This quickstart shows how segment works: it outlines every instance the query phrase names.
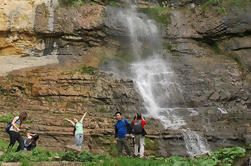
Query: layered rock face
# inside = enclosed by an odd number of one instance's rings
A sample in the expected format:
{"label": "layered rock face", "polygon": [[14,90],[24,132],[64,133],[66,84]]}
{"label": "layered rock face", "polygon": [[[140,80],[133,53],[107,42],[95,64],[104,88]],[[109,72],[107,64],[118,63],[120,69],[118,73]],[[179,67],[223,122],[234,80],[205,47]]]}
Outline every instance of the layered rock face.
{"label": "layered rock face", "polygon": [[6,55],[17,55],[28,54],[32,52],[31,48],[36,49],[34,48],[41,49],[42,44],[33,31],[34,25],[36,6],[44,2],[48,3],[48,0],[40,1],[42,0],[36,1],[28,0],[14,1],[16,0],[7,1],[3,0],[5,1],[1,1],[0,6],[1,23],[0,27],[1,35],[1,42],[0,46],[1,50],[1,56]]}
{"label": "layered rock face", "polygon": [[[95,71],[95,74],[91,74],[85,73],[81,70],[67,70],[55,71],[55,69],[46,69],[40,68],[20,73],[12,74],[1,80],[1,116],[5,116],[11,114],[17,114],[21,111],[26,111],[29,117],[27,123],[23,125],[23,132],[34,132],[40,134],[41,146],[49,147],[55,150],[62,150],[66,144],[73,144],[74,139],[72,134],[73,127],[62,119],[66,117],[71,119],[75,118],[81,118],[85,111],[88,113],[84,121],[85,148],[96,153],[113,151],[112,146],[108,146],[114,143],[113,126],[115,122],[114,113],[118,110],[126,112],[125,116],[131,114],[140,108],[140,99],[134,88],[132,80],[116,80],[110,75]],[[8,138],[7,133],[1,132],[1,138]],[[5,123],[1,123],[1,127],[4,127]]]}
{"label": "layered rock face", "polygon": [[[65,117],[80,117],[84,112],[88,112],[84,125],[85,131],[85,138],[84,147],[93,152],[99,153],[103,152],[114,153],[113,125],[115,121],[113,117],[114,111],[121,110],[126,118],[132,119],[136,111],[146,112],[142,104],[142,99],[134,85],[132,79],[118,79],[111,74],[103,73],[98,71],[86,72],[84,64],[98,67],[102,63],[104,55],[108,56],[128,51],[130,47],[128,43],[129,38],[125,28],[120,25],[114,27],[107,17],[107,9],[103,5],[109,2],[104,1],[94,4],[77,5],[70,8],[62,6],[53,1],[13,1],[2,1],[0,15],[2,21],[0,33],[1,38],[0,45],[0,56],[14,55],[25,56],[14,60],[18,62],[26,57],[28,62],[31,58],[44,57],[43,61],[50,57],[55,57],[53,61],[47,63],[57,63],[69,66],[65,68],[54,65],[21,71],[17,71],[2,78],[0,83],[1,107],[1,116],[5,116],[11,113],[17,114],[25,109],[29,114],[28,123],[24,124],[24,131],[32,131],[41,134],[41,145],[56,150],[62,150],[65,144],[73,144],[72,127],[61,119]],[[211,150],[223,147],[250,144],[251,133],[250,124],[250,107],[251,103],[250,94],[250,24],[250,6],[245,10],[234,7],[231,12],[221,15],[209,11],[203,12],[199,7],[191,8],[190,4],[202,5],[200,1],[158,1],[161,5],[174,7],[163,12],[166,16],[168,24],[161,26],[165,59],[169,62],[176,74],[177,81],[182,89],[184,100],[176,103],[178,112],[187,123],[183,127],[197,132],[207,140]],[[158,119],[146,118],[148,124],[146,128],[148,134],[146,142],[146,154],[150,154],[166,156],[171,155],[186,155],[183,130],[164,129]],[[156,5],[152,2],[140,1],[141,7]],[[7,139],[8,137],[6,133],[1,132],[1,138]],[[41,59],[37,59],[36,63],[41,63]],[[3,128],[6,123],[0,123]],[[147,17],[143,13],[141,17]]]}

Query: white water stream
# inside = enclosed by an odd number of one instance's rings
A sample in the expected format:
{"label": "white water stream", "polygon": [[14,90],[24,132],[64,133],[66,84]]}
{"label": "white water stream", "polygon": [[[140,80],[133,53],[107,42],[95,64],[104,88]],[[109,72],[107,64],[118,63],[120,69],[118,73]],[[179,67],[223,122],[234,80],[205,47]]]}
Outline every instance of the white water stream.
{"label": "white water stream", "polygon": [[[181,87],[175,78],[175,74],[168,62],[166,58],[163,58],[159,33],[156,25],[153,20],[151,20],[137,13],[135,6],[131,5],[131,8],[118,10],[113,19],[113,24],[121,25],[128,28],[127,30],[131,40],[131,46],[133,54],[135,58],[135,62],[131,63],[130,68],[134,81],[139,93],[143,99],[145,108],[148,113],[147,117],[152,117],[160,120],[160,121],[166,129],[180,130],[183,135],[184,141],[186,145],[187,153],[192,156],[202,154],[208,152],[206,141],[197,133],[188,129],[179,129],[186,124],[186,123],[178,109],[175,109],[178,103],[184,103]],[[198,113],[194,109],[190,108],[186,110],[192,114]],[[144,55],[144,50],[146,49],[151,50],[149,55]]]}

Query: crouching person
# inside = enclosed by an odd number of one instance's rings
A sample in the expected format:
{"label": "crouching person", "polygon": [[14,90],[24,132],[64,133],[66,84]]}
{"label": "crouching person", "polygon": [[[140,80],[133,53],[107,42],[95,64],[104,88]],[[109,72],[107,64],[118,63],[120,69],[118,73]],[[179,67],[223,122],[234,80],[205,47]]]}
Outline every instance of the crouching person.
{"label": "crouching person", "polygon": [[24,139],[24,150],[30,151],[34,149],[38,144],[39,139],[39,135],[37,134],[27,133],[27,137],[28,138]]}
{"label": "crouching person", "polygon": [[126,152],[129,157],[131,154],[129,147],[129,146],[128,142],[127,137],[129,137],[129,134],[127,130],[127,126],[130,126],[130,124],[128,120],[126,119],[122,119],[121,112],[117,112],[116,111],[115,116],[117,120],[116,124],[115,125],[115,137],[117,140],[117,146],[118,152],[118,156],[120,156],[122,155],[123,147],[125,147]]}

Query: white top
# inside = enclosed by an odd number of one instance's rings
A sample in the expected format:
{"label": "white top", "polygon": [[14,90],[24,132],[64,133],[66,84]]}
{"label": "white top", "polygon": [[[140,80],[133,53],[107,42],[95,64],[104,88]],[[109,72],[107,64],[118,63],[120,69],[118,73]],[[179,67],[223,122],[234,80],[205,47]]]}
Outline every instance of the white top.
{"label": "white top", "polygon": [[[20,122],[19,116],[14,117],[18,119],[17,120],[15,123],[16,127],[20,128],[21,120]],[[13,131],[18,132],[15,127],[11,126],[10,130],[8,131]]]}

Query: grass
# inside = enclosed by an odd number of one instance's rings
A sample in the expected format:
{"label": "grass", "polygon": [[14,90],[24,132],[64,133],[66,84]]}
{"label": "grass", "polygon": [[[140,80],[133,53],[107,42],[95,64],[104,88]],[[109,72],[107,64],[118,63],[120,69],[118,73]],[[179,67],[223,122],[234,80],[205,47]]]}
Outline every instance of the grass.
{"label": "grass", "polygon": [[[75,154],[71,151],[61,152],[57,153],[41,147],[37,147],[29,153],[22,152],[22,151],[18,152],[14,152],[16,146],[10,151],[3,154],[0,158],[0,162],[14,162],[21,161],[23,165],[33,165],[31,164],[37,165],[33,162],[52,161],[76,161],[81,162],[85,165],[94,166],[129,166],[127,165],[134,166],[153,166],[157,165],[162,166],[222,166],[231,166],[237,158],[238,159],[244,157],[248,149],[250,149],[251,145],[244,147],[236,147],[220,149],[216,152],[212,152],[208,155],[197,156],[194,158],[189,158],[177,156],[173,156],[166,158],[153,156],[148,159],[143,159],[128,157],[113,157],[109,155],[95,155],[90,153],[86,151],[82,151],[80,154]],[[0,149],[5,152],[7,148],[7,143],[0,139]]]}

